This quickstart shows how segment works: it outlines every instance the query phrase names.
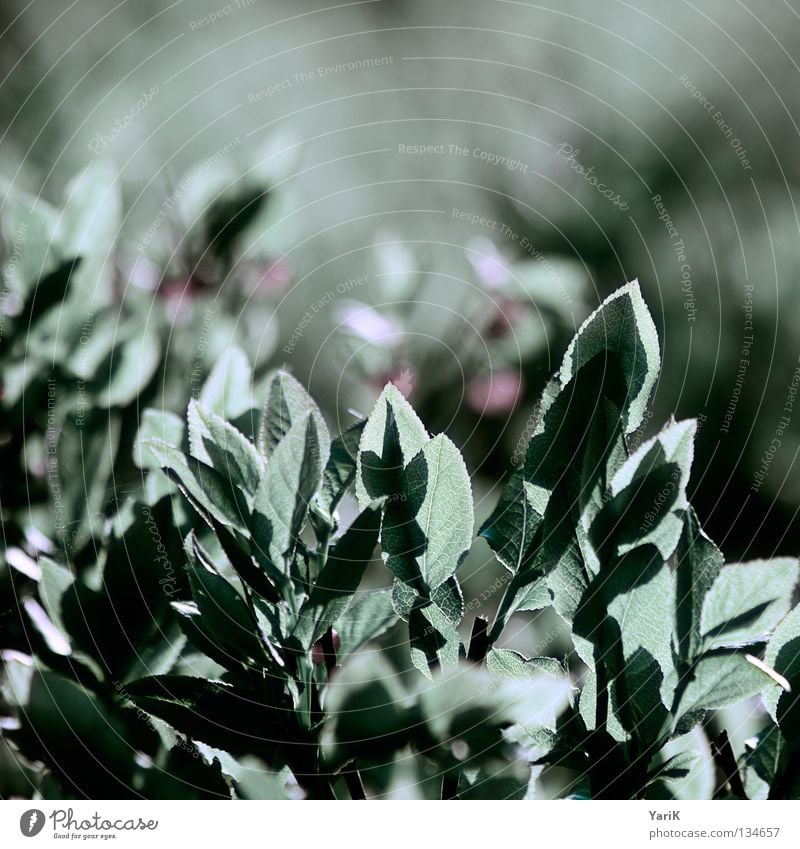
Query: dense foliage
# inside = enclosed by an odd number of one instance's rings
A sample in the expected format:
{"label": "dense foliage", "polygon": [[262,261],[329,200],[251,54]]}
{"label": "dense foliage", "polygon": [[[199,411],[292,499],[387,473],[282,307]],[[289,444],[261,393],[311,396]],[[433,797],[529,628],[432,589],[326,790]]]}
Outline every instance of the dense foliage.
{"label": "dense foliage", "polygon": [[[370,415],[333,437],[319,408],[293,376],[280,369],[256,378],[244,352],[231,347],[179,417],[158,405],[142,411],[129,447],[141,484],[89,529],[81,545],[31,547],[30,539],[9,551],[24,638],[4,650],[3,729],[31,784],[28,792],[46,797],[339,798],[411,794],[432,798],[528,798],[552,792],[577,798],[797,797],[800,792],[800,745],[796,695],[800,682],[800,609],[792,606],[799,575],[794,558],[729,564],[701,528],[687,497],[696,422],[671,420],[651,439],[641,437],[661,360],[656,330],[635,282],[614,292],[582,325],[533,413],[525,458],[510,474],[498,504],[479,532],[505,569],[494,622],[472,614],[478,605],[462,594],[457,570],[475,541],[471,479],[457,446],[444,434],[432,436],[396,386],[387,384]],[[572,648],[561,657],[546,643],[523,654],[504,646],[511,617],[553,608]],[[738,761],[730,744],[725,710],[748,700],[762,727]],[[77,450],[86,478],[102,473],[103,433],[96,462]]]}

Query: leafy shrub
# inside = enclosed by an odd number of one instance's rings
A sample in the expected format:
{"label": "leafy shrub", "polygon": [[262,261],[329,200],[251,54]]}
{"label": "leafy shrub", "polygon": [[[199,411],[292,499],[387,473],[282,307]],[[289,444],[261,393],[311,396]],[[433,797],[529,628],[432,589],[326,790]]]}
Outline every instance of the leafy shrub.
{"label": "leafy shrub", "polygon": [[[470,477],[457,448],[443,433],[432,437],[397,387],[387,384],[369,417],[332,438],[320,410],[298,382],[283,370],[268,374],[253,394],[250,365],[235,349],[214,371],[183,419],[161,409],[144,411],[133,453],[145,483],[105,528],[94,566],[81,572],[44,555],[37,560],[38,596],[24,602],[31,631],[30,653],[5,652],[4,698],[13,712],[7,734],[29,765],[41,795],[180,795],[233,797],[402,795],[404,787],[430,798],[522,798],[549,791],[576,798],[797,797],[800,786],[795,690],[800,683],[800,608],[792,608],[799,564],[788,558],[729,565],[704,533],[687,497],[696,422],[669,422],[652,439],[640,439],[661,359],[656,332],[636,282],[613,293],[583,324],[539,400],[524,462],[510,474],[498,505],[479,531],[505,569],[504,592],[493,621],[468,620],[457,569],[474,542]],[[575,647],[565,656],[525,655],[504,646],[504,633],[514,615],[553,608]],[[726,708],[756,697],[764,703],[763,728],[737,760],[726,726]]]}

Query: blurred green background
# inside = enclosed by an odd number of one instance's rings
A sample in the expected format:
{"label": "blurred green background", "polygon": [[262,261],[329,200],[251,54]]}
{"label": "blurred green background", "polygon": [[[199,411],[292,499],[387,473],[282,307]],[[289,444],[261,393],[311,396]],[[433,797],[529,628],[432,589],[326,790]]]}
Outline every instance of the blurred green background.
{"label": "blurred green background", "polygon": [[[703,415],[692,482],[695,503],[710,534],[732,559],[798,551],[800,410],[780,427],[798,358],[798,157],[800,9],[795,3],[562,1],[557,8],[513,0],[374,0],[336,4],[274,0],[30,3],[6,0],[0,13],[3,135],[0,172],[12,186],[57,202],[72,176],[97,159],[119,177],[124,203],[115,263],[120,301],[148,292],[168,305],[177,357],[190,360],[206,321],[213,329],[205,366],[233,339],[263,366],[286,364],[323,403],[332,419],[353,408],[365,413],[385,379],[401,380],[433,430],[447,429],[464,449],[478,489],[479,512],[487,512],[547,374],[555,368],[576,325],[602,297],[626,279],[639,277],[663,339],[664,368],[650,422],[652,431],[669,415]],[[209,266],[193,235],[214,198],[250,198],[252,215],[222,265]],[[182,389],[164,390],[166,406],[183,409],[191,391],[184,376]]]}

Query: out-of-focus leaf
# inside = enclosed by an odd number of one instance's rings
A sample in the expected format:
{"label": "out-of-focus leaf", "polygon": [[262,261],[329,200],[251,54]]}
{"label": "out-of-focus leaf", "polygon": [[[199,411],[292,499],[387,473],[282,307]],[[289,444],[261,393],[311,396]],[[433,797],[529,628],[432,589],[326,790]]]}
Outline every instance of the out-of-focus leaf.
{"label": "out-of-focus leaf", "polygon": [[69,182],[64,192],[65,202],[58,224],[56,239],[64,256],[79,256],[84,260],[73,282],[73,296],[83,301],[87,312],[111,302],[113,293],[114,263],[114,247],[119,234],[122,217],[122,199],[120,186],[114,166],[109,161],[97,160]]}
{"label": "out-of-focus leaf", "polygon": [[197,400],[205,407],[227,421],[233,421],[254,408],[252,368],[246,354],[237,347],[231,346],[215,364],[209,376],[204,383]]}
{"label": "out-of-focus leaf", "polygon": [[137,467],[144,469],[160,469],[161,465],[145,444],[150,440],[158,440],[176,449],[180,447],[184,431],[184,424],[181,418],[168,411],[149,408],[143,412],[140,425],[134,443],[133,458]]}
{"label": "out-of-focus leaf", "polygon": [[367,642],[378,637],[391,627],[397,620],[397,616],[393,608],[389,591],[375,591],[366,593],[356,600],[336,621],[336,626],[340,639],[340,646],[336,657],[343,659],[356,651]]}

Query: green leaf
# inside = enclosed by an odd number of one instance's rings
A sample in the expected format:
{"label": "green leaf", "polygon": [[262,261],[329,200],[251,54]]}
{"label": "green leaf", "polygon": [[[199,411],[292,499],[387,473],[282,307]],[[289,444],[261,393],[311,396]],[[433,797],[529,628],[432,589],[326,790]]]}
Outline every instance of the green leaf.
{"label": "green leaf", "polygon": [[494,648],[487,654],[486,661],[487,669],[491,672],[502,677],[524,680],[542,674],[552,677],[561,678],[565,677],[565,671],[562,665],[556,659],[547,657],[538,657],[526,658],[518,652],[512,650]]}
{"label": "green leaf", "polygon": [[[580,642],[575,643],[581,657],[586,661],[593,673],[603,671],[610,686],[616,719],[621,729],[634,736],[645,746],[652,744],[666,718],[666,704],[671,704],[674,682],[672,648],[674,589],[673,575],[655,547],[650,546],[629,552],[621,558],[611,561],[589,585],[574,618],[574,637],[579,637],[593,646],[592,655],[587,658]],[[593,677],[591,687],[584,686],[581,697],[581,709],[592,728],[596,681]]]}
{"label": "green leaf", "polygon": [[425,549],[419,558],[419,570],[428,588],[434,589],[446,581],[455,571],[471,545],[473,529],[473,507],[470,480],[463,460],[457,448],[446,436],[440,434],[425,444],[422,451],[427,464],[427,486],[424,499],[416,517],[417,522],[427,541]]}
{"label": "green leaf", "polygon": [[366,593],[356,600],[336,621],[336,628],[340,638],[340,644],[337,656],[342,659],[356,651],[367,642],[381,635],[396,623],[397,616],[393,608],[389,591],[382,590]]}
{"label": "green leaf", "polygon": [[366,422],[362,421],[353,425],[332,441],[329,458],[324,471],[322,489],[319,497],[321,506],[328,514],[332,515],[342,497],[353,484],[356,475],[357,459],[360,441]]}
{"label": "green leaf", "polygon": [[[266,554],[273,563],[280,564],[287,560],[298,541],[312,499],[320,487],[324,464],[327,458],[322,454],[322,447],[318,439],[315,418],[311,413],[306,413],[296,421],[274,449],[261,479],[254,501],[253,518],[262,517],[261,522],[266,521],[271,531]],[[254,539],[263,547],[258,535],[254,532]]]}
{"label": "green leaf", "polygon": [[261,703],[253,692],[224,682],[179,675],[164,675],[140,679],[126,686],[126,695],[136,706],[168,723],[171,727],[191,738],[237,755],[260,754],[272,755],[285,736],[285,711],[277,707]]}
{"label": "green leaf", "polygon": [[190,451],[194,457],[212,467],[223,477],[242,488],[245,492],[252,494],[256,491],[264,471],[265,465],[254,445],[232,425],[192,399],[187,413]]}
{"label": "green leaf", "polygon": [[550,585],[556,606],[568,619],[574,610],[584,581],[583,569],[596,570],[595,557],[584,535],[603,502],[607,485],[625,458],[624,434],[632,433],[643,421],[647,402],[658,374],[659,350],[655,329],[635,281],[615,292],[587,319],[569,347],[558,375],[548,383],[531,420],[532,431],[523,466],[512,474],[497,507],[480,530],[503,565],[515,573],[528,564],[539,531],[546,545],[556,529],[558,542],[548,542],[556,555],[542,558],[546,571],[558,571]]}
{"label": "green leaf", "polygon": [[242,582],[267,601],[276,602],[280,599],[279,589],[283,584],[285,576],[266,558],[257,559],[253,554],[251,541],[232,529],[228,529],[212,519],[215,534],[226,557]]}
{"label": "green leaf", "polygon": [[[501,563],[510,571],[516,573],[521,567],[522,559],[543,516],[543,512],[537,512],[532,506],[526,491],[525,470],[521,467],[514,471],[504,489],[497,507],[479,530],[479,534],[485,538]],[[542,499],[536,499],[537,506],[542,506]]]}
{"label": "green leaf", "polygon": [[180,417],[168,411],[148,408],[143,413],[134,443],[133,458],[137,467],[143,469],[160,469],[161,465],[145,444],[150,440],[157,440],[165,443],[176,449],[180,447],[183,438],[184,428],[184,422]]}
{"label": "green leaf", "polygon": [[257,445],[261,453],[269,457],[296,423],[310,415],[313,419],[320,448],[320,455],[324,458],[323,462],[327,463],[331,448],[330,437],[326,425],[317,405],[298,381],[286,371],[278,370],[267,380],[267,394],[259,425]]}
{"label": "green leaf", "polygon": [[624,417],[624,432],[629,435],[643,423],[649,398],[659,372],[660,352],[657,331],[640,291],[637,279],[615,291],[582,325],[565,354],[558,377],[562,387],[566,386],[583,366],[600,353],[610,351],[620,363],[628,390],[628,402]]}
{"label": "green leaf", "polygon": [[619,555],[648,544],[655,545],[665,560],[671,556],[678,544],[683,528],[683,513],[688,507],[686,492],[693,455],[693,441],[696,429],[695,420],[670,423],[655,437],[643,444],[621,467],[613,477],[610,488],[611,500],[600,511],[591,529],[592,540],[596,548],[613,545]]}
{"label": "green leaf", "polygon": [[122,220],[122,196],[116,170],[110,162],[97,160],[69,182],[65,191],[65,204],[58,222],[57,242],[63,256],[79,256],[84,260],[73,282],[72,296],[84,303],[87,312],[91,312],[101,306],[111,302],[113,295],[115,246]]}
{"label": "green leaf", "polygon": [[72,589],[75,579],[74,575],[68,569],[47,556],[41,556],[38,561],[41,571],[41,576],[39,582],[39,595],[50,618],[63,634],[70,634],[62,615],[62,599],[67,592]]}
{"label": "green leaf", "polygon": [[769,713],[780,726],[786,738],[796,745],[800,734],[800,660],[800,606],[793,609],[776,628],[766,647],[765,654],[765,663],[788,681],[792,689],[789,693],[773,682],[769,682],[763,692],[763,699]]}
{"label": "green leaf", "polygon": [[52,508],[56,516],[60,513],[63,523],[59,534],[68,552],[79,552],[92,538],[101,539],[108,506],[108,497],[112,482],[111,478],[118,451],[122,423],[120,414],[97,411],[88,412],[83,425],[72,419],[65,422],[59,436],[57,449],[60,490],[51,490],[53,499],[59,498]]}
{"label": "green leaf", "polygon": [[420,601],[414,607],[409,616],[409,632],[411,659],[414,666],[430,679],[432,679],[431,668],[452,666],[458,663],[460,644],[459,634],[446,614],[437,605]]}
{"label": "green leaf", "polygon": [[203,627],[226,653],[244,663],[257,662],[262,658],[263,652],[258,640],[256,623],[241,595],[224,577],[218,573],[206,551],[202,547],[192,531],[187,538],[185,547],[188,560],[188,574],[193,598],[201,614]]}
{"label": "green leaf", "polygon": [[[218,665],[221,671],[233,668],[241,670],[241,664],[238,653],[232,651],[215,637],[207,627],[198,607],[194,602],[172,602],[171,606],[177,617],[179,626],[186,639],[194,648]],[[171,671],[146,670],[147,674],[166,674]]]}
{"label": "green leaf", "polygon": [[391,572],[400,580],[413,585],[416,591],[423,594],[427,593],[419,565],[419,555],[423,553],[428,542],[416,518],[422,505],[427,488],[427,463],[421,450],[404,468],[393,413],[389,408],[387,415],[383,457],[369,451],[359,455],[363,458],[362,471],[365,486],[376,499],[383,499],[383,519],[381,533],[382,556]]}
{"label": "green leaf", "polygon": [[162,361],[161,343],[156,330],[152,325],[148,325],[145,329],[115,347],[109,362],[109,376],[107,384],[97,392],[97,405],[104,409],[112,409],[127,406],[137,399],[151,381]]}
{"label": "green leaf", "polygon": [[536,611],[549,607],[553,601],[547,579],[541,575],[540,569],[522,571],[511,577],[507,590],[502,600],[490,633],[490,640],[494,641],[499,638],[514,612]]}
{"label": "green leaf", "polygon": [[332,548],[309,597],[301,609],[296,634],[305,634],[305,644],[308,649],[342,614],[350,603],[371,560],[378,541],[381,513],[379,508],[368,508],[359,515],[347,531]]}
{"label": "green leaf", "polygon": [[716,545],[703,533],[694,510],[690,507],[683,515],[683,529],[675,555],[676,585],[676,601],[675,624],[679,655],[687,667],[702,651],[701,615],[706,595],[723,567],[724,559]]}
{"label": "green leaf", "polygon": [[752,800],[765,800],[769,798],[771,787],[776,784],[786,767],[789,759],[789,747],[781,731],[774,725],[770,725],[753,738],[746,741],[744,754],[741,760],[741,767],[748,798]]}
{"label": "green leaf", "polygon": [[705,648],[733,647],[766,641],[771,633],[789,610],[793,592],[798,579],[798,563],[794,559],[780,558],[771,560],[729,565],[722,569],[706,596],[702,611],[701,624]]}
{"label": "green leaf", "polygon": [[245,353],[235,346],[230,346],[222,357],[218,359],[203,386],[197,399],[201,405],[227,421],[233,421],[257,406],[253,399],[253,379],[251,365]]}
{"label": "green leaf", "polygon": [[[666,759],[667,773],[648,788],[647,799],[657,799],[703,800],[712,798],[717,784],[716,771],[708,740],[701,727],[695,727],[690,732],[669,741],[659,754]],[[681,775],[688,767],[689,771],[687,775]],[[670,771],[677,773],[671,776]]]}
{"label": "green leaf", "polygon": [[19,705],[20,729],[14,733],[15,743],[27,758],[43,761],[54,771],[70,796],[88,796],[98,798],[110,794],[117,798],[129,798],[134,795],[131,786],[134,769],[134,751],[130,744],[121,718],[111,707],[85,687],[70,679],[38,665],[24,670],[24,677],[11,675],[14,702]]}
{"label": "green leaf", "polygon": [[360,507],[364,509],[375,496],[370,495],[364,480],[364,455],[369,452],[386,461],[390,459],[384,453],[386,442],[385,436],[390,418],[394,421],[400,450],[400,460],[403,466],[407,466],[429,440],[428,434],[416,413],[396,387],[390,383],[384,389],[378,399],[364,427],[360,442],[357,463],[356,492]]}
{"label": "green leaf", "polygon": [[460,624],[464,611],[464,601],[461,589],[456,576],[451,576],[447,581],[432,591],[429,595],[421,596],[411,585],[399,580],[394,581],[392,589],[392,601],[395,610],[403,620],[408,621],[412,610],[419,603],[431,602],[455,625]]}
{"label": "green leaf", "polygon": [[434,589],[430,594],[430,599],[447,617],[454,625],[458,625],[463,617],[464,609],[464,601],[462,591],[455,574],[445,582]]}
{"label": "green leaf", "polygon": [[399,580],[394,580],[392,587],[392,601],[394,609],[400,618],[407,621],[415,604],[420,597],[411,585]]}
{"label": "green leaf", "polygon": [[674,578],[669,568],[651,549],[632,553],[617,563],[612,574],[607,577],[603,576],[608,599],[608,613],[618,626],[622,644],[623,656],[626,662],[643,649],[658,662],[665,678],[673,671],[672,647],[674,597]]}
{"label": "green leaf", "polygon": [[692,679],[684,691],[676,715],[679,719],[697,711],[718,709],[754,696],[771,682],[771,678],[743,655],[735,653],[705,655],[697,662]]}
{"label": "green leaf", "polygon": [[0,183],[0,190],[4,199],[0,227],[6,246],[3,278],[15,294],[25,298],[38,281],[51,273],[60,259],[54,240],[59,214],[57,210],[38,197],[13,189],[4,178]]}
{"label": "green leaf", "polygon": [[223,525],[231,526],[244,531],[243,518],[246,506],[238,502],[228,482],[212,468],[192,457],[187,457],[179,450],[156,438],[146,443],[160,465],[164,469],[174,478],[181,490],[192,505],[204,518],[208,515]]}

